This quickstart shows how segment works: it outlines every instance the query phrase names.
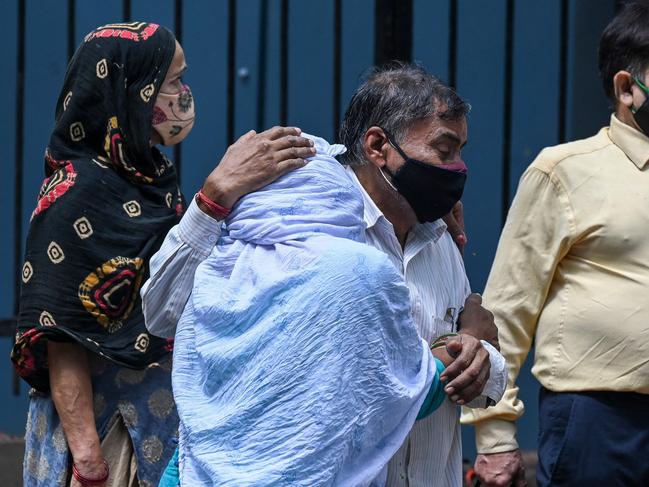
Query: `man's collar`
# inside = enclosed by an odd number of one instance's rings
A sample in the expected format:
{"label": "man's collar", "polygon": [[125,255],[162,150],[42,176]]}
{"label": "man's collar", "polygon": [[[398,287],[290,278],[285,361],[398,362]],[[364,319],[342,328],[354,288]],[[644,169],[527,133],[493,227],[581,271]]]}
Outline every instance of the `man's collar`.
{"label": "man's collar", "polygon": [[[382,219],[392,227],[391,223],[387,219],[367,192],[358,179],[355,173],[351,167],[345,165],[345,168],[349,174],[351,179],[356,183],[361,192],[364,203],[364,220],[368,229],[373,227]],[[416,224],[412,230],[413,234],[417,236],[424,241],[430,241],[437,242],[442,236],[448,227],[441,218],[433,222],[421,224],[421,223]]]}
{"label": "man's collar", "polygon": [[385,218],[381,211],[371,198],[364,188],[353,170],[350,166],[345,166],[345,168],[350,177],[360,190],[364,203],[364,220],[368,229],[375,226],[378,221],[381,217]]}
{"label": "man's collar", "polygon": [[611,120],[609,130],[609,136],[612,142],[622,150],[627,156],[641,171],[649,161],[649,139],[645,134],[622,122],[613,113]]}
{"label": "man's collar", "polygon": [[430,241],[437,242],[443,235],[447,229],[447,225],[445,223],[441,218],[432,222],[426,223],[420,223],[415,226],[413,230],[415,233],[419,235],[422,240],[426,241]]}

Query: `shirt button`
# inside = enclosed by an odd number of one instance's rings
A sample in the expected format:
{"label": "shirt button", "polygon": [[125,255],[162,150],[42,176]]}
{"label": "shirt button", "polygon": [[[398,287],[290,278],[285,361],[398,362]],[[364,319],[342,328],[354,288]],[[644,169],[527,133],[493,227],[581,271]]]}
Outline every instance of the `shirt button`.
{"label": "shirt button", "polygon": [[216,240],[216,236],[214,235],[210,235],[208,238],[209,242],[214,243]]}

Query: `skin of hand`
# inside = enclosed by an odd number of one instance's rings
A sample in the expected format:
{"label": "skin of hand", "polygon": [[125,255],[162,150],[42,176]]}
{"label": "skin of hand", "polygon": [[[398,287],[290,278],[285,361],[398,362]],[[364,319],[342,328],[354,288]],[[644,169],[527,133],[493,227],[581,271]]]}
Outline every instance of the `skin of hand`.
{"label": "skin of hand", "polygon": [[461,254],[464,254],[464,249],[468,241],[465,231],[463,208],[463,203],[459,200],[453,208],[450,213],[443,217],[443,219],[447,226],[447,230],[452,237]]}
{"label": "skin of hand", "polygon": [[495,348],[500,351],[498,335],[498,330],[495,324],[493,313],[482,306],[482,298],[479,294],[473,293],[468,296],[465,302],[463,311],[460,314],[458,320],[458,329],[459,333],[468,334],[480,340],[484,340],[490,343]]}
{"label": "skin of hand", "polygon": [[434,357],[438,359],[447,367],[455,360],[448,352],[446,347],[440,347],[430,350]]}
{"label": "skin of hand", "polygon": [[527,486],[524,463],[519,449],[513,451],[489,454],[479,454],[476,459],[474,469],[478,478],[484,487],[523,487]]}
{"label": "skin of hand", "polygon": [[[295,127],[274,127],[264,132],[258,133],[251,131],[245,134],[229,147],[219,164],[205,180],[202,190],[207,197],[225,208],[231,208],[239,198],[271,183],[288,172],[306,165],[306,159],[315,155],[316,151],[312,140],[300,136],[301,130]],[[200,208],[209,214],[206,208]]]}
{"label": "skin of hand", "polygon": [[[51,396],[60,419],[73,460],[81,474],[87,478],[99,478],[103,476],[105,471],[99,437],[96,429],[93,406],[93,396],[88,358],[85,349],[76,343],[63,343],[48,341],[48,356]],[[81,486],[73,478],[71,485]]]}
{"label": "skin of hand", "polygon": [[490,363],[489,354],[478,339],[470,335],[461,334],[447,341],[446,350],[455,359],[449,364],[441,375],[441,380],[448,382],[444,390],[451,400],[459,405],[463,405],[473,400],[481,394],[489,377],[490,369]]}

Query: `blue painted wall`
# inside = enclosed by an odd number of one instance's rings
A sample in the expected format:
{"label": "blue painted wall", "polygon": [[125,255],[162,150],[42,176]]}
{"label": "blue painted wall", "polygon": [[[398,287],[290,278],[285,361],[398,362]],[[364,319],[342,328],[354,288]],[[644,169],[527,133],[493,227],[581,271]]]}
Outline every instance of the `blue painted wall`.
{"label": "blue painted wall", "polygon": [[[596,53],[599,34],[614,12],[614,0],[535,0],[413,0],[413,57],[445,81],[454,80],[459,92],[474,106],[469,119],[469,143],[463,156],[472,170],[464,200],[469,240],[465,261],[474,290],[482,290],[493,258],[507,206],[515,191],[521,173],[542,147],[558,143],[563,138],[587,137],[608,121],[608,111],[596,72]],[[341,2],[340,51],[340,111],[334,110],[335,76],[334,0],[288,0],[288,70],[287,121],[309,132],[333,138],[338,114],[343,112],[362,72],[372,64],[374,53],[374,0],[345,0]],[[181,179],[184,191],[191,196],[219,160],[227,146],[229,1],[225,0],[188,0],[181,2],[183,44],[190,69],[186,77],[197,100],[198,119],[192,134],[182,145]],[[67,63],[67,31],[70,20],[65,2],[58,0],[26,0],[24,139],[24,165],[22,213],[23,236],[42,176],[42,157],[52,124],[55,104]],[[267,0],[265,17],[262,0],[237,0],[233,129],[235,138],[252,128],[268,127],[281,122],[280,28],[282,0]],[[0,202],[3,233],[0,242],[0,319],[13,315],[14,266],[15,152],[17,21],[19,0],[1,0],[5,21],[0,40],[5,50],[4,75],[0,77],[0,92],[4,109],[0,111],[0,156],[6,172],[0,180]],[[20,396],[12,396],[9,360],[0,360],[0,431],[19,434],[25,429],[26,387],[22,384]],[[122,1],[84,0],[75,2],[74,36],[77,43],[96,25],[123,20]],[[526,364],[520,380],[528,414],[520,421],[522,447],[535,448],[537,386]],[[172,0],[130,0],[131,18],[154,21],[174,29],[176,2]],[[474,451],[470,428],[465,431],[465,455],[472,456]],[[10,338],[0,338],[0,357],[9,357]],[[567,16],[562,35],[562,8]],[[455,29],[448,21],[455,18]]]}

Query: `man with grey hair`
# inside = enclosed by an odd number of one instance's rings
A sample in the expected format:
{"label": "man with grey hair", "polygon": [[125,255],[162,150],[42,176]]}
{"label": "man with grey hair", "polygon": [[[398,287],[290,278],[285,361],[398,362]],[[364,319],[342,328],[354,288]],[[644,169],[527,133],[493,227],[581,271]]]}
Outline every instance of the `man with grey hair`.
{"label": "man with grey hair", "polygon": [[473,352],[472,359],[462,365],[456,362],[444,371],[452,378],[463,367],[466,373],[446,385],[448,397],[440,408],[426,419],[416,422],[409,436],[388,466],[387,486],[458,486],[462,485],[461,464],[461,440],[457,406],[485,407],[498,401],[504,392],[507,376],[504,359],[497,350],[498,340],[492,314],[481,306],[480,295],[471,294],[461,255],[442,219],[461,198],[467,171],[460,152],[467,140],[466,115],[470,108],[452,89],[417,65],[391,64],[371,71],[354,95],[346,112],[339,134],[340,141],[348,148],[341,161],[361,189],[365,202],[366,241],[386,254],[401,273],[410,291],[413,319],[421,336],[431,343],[444,334],[459,332]]}
{"label": "man with grey hair", "polygon": [[[457,405],[484,407],[499,400],[506,386],[506,370],[504,360],[498,351],[497,331],[491,313],[482,308],[480,295],[471,294],[461,255],[442,220],[460,200],[467,170],[459,156],[467,137],[466,114],[470,108],[453,91],[419,66],[396,64],[372,70],[352,98],[340,131],[340,137],[348,150],[342,162],[364,198],[365,242],[384,252],[402,275],[410,291],[412,317],[420,335],[430,343],[443,341],[450,334],[459,334],[462,346],[460,356],[443,371],[442,378],[449,381],[444,390],[448,397],[434,414],[417,422],[400,450],[373,485],[408,486],[461,486],[461,447]],[[196,267],[211,253],[220,232],[221,218],[212,219],[210,209],[193,203],[179,225],[173,229],[152,261],[151,276],[142,291],[146,325],[152,332],[174,328],[190,294]],[[246,167],[224,160],[207,179],[203,189],[214,202],[228,209],[242,196],[274,180],[280,174],[267,172],[276,164],[252,156]],[[248,151],[250,133],[227,151]]]}

